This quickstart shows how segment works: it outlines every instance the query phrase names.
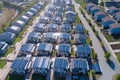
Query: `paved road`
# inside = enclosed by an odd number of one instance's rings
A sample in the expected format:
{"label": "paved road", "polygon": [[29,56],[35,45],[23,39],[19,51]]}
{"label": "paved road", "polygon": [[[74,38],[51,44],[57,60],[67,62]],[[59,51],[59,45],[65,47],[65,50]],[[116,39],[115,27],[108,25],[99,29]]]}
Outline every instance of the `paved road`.
{"label": "paved road", "polygon": [[[38,21],[39,21],[39,17],[36,17],[34,21],[33,20],[33,24],[34,25],[30,26],[29,27],[25,33],[23,39],[19,42],[16,43],[15,48],[16,54],[14,54],[14,52],[7,58],[11,60],[17,59],[16,58],[19,52],[21,45],[26,43],[27,38],[31,31],[32,33],[33,29],[33,28]],[[0,71],[0,80],[5,80],[5,79],[7,76],[10,70],[10,65],[11,67],[12,62],[7,62],[7,63],[4,68]],[[43,11],[39,14],[42,15],[43,15],[44,11]],[[48,7],[49,6],[45,7],[48,8]]]}
{"label": "paved road", "polygon": [[112,80],[112,76],[115,74],[120,72],[120,69],[118,64],[115,59],[114,61],[113,59],[113,63],[114,62],[112,67],[116,67],[115,68],[111,68],[106,62],[106,59],[104,57],[104,52],[99,42],[91,28],[88,23],[79,10],[80,5],[75,3],[75,1],[73,1],[73,3],[75,6],[75,11],[78,12],[78,17],[79,15],[80,19],[84,25],[84,28],[85,26],[86,30],[89,30],[90,38],[91,39],[93,43],[93,47],[97,53],[98,54],[98,58],[100,65],[100,66],[102,73],[102,77],[101,75],[100,80]]}

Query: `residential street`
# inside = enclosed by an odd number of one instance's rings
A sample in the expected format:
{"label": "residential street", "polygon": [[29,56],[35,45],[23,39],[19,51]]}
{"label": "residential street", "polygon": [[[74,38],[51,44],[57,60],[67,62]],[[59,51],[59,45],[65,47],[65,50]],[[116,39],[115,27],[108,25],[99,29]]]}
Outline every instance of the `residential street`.
{"label": "residential street", "polygon": [[[110,66],[106,63],[106,59],[104,57],[104,52],[100,44],[100,43],[97,38],[95,34],[92,30],[88,23],[81,13],[79,9],[80,5],[79,7],[79,4],[75,3],[75,1],[73,1],[73,3],[75,6],[75,11],[79,14],[77,15],[81,18],[80,19],[84,25],[84,28],[85,26],[86,30],[89,30],[90,38],[92,41],[94,50],[97,52],[98,56],[98,58],[100,65],[102,73],[102,77],[101,75],[100,80],[112,80],[113,75],[120,72],[120,68],[118,62],[116,61],[114,56],[112,54],[111,59],[113,62],[112,68],[111,66]],[[88,15],[85,16],[90,18],[90,16]],[[92,21],[93,24],[95,24],[95,23],[96,22]],[[96,25],[94,26],[98,27]],[[103,38],[104,40],[104,37]]]}

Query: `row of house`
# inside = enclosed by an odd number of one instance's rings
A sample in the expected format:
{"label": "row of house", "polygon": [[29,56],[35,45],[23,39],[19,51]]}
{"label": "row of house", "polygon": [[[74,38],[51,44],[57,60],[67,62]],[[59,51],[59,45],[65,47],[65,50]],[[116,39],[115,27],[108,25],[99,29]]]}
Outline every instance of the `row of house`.
{"label": "row of house", "polygon": [[[28,55],[33,55],[44,56],[48,56],[52,55],[53,51],[54,46],[55,47],[55,49],[58,57],[59,56],[63,56],[67,57],[70,56],[71,52],[71,48],[72,48],[70,44],[66,44],[66,43],[59,44],[55,46],[52,45],[51,43],[38,43],[37,45],[29,43],[25,44],[23,44],[20,49],[19,55],[25,56]],[[91,52],[90,47],[86,44],[84,45],[76,45],[78,46],[74,47],[74,51],[76,55],[76,57],[83,58],[88,58],[90,56]]]}
{"label": "row of house", "polygon": [[[73,6],[68,4],[69,5],[63,6],[65,7],[61,6],[57,6],[57,4],[54,4],[58,2],[56,0],[55,3],[50,6],[49,6],[48,10],[45,11],[44,16],[40,17],[40,22],[44,23],[48,23],[52,22],[54,24],[61,24],[62,20],[64,24],[65,23],[68,24],[66,23],[71,23],[75,21],[75,17],[76,15],[74,11],[73,13]],[[61,1],[64,2],[64,1],[65,0]],[[62,3],[61,5],[63,5]]]}
{"label": "row of house", "polygon": [[68,58],[61,57],[55,58],[55,59],[52,63],[52,59],[51,61],[50,57],[33,57],[32,59],[24,57],[18,57],[20,58],[16,58],[13,62],[11,66],[11,73],[14,74],[21,75],[25,76],[27,73],[31,71],[31,69],[33,70],[33,74],[37,74],[46,76],[50,70],[50,68],[53,68],[54,75],[57,76],[65,77],[67,73],[67,71],[70,71],[72,74],[73,75],[87,74],[87,73],[89,70],[89,66],[87,61],[88,60],[79,58],[77,59],[72,59],[70,63],[68,60]]}
{"label": "row of house", "polygon": [[61,32],[70,33],[72,27],[74,29],[74,33],[79,33],[84,34],[84,30],[85,30],[83,26],[84,25],[78,24],[74,26],[69,25],[71,24],[64,24],[60,25],[56,24],[47,24],[41,23],[37,23],[34,28],[34,31],[37,32],[43,33],[46,32],[59,32],[57,31]]}
{"label": "row of house", "polygon": [[[120,28],[120,26],[118,22],[116,20],[109,16],[104,12],[96,5],[92,3],[88,3],[86,7],[89,13],[92,14],[93,18],[95,18],[95,20],[99,22],[103,27],[104,29],[108,29],[110,34],[113,35],[120,34],[120,30],[119,32]],[[107,11],[110,15],[114,15],[115,17],[115,14],[119,12],[119,8],[118,10],[117,8],[112,6],[111,8],[110,6],[108,11]]]}
{"label": "row of house", "polygon": [[[86,75],[89,70],[90,70],[88,62],[86,59],[79,58],[75,59],[76,58],[72,59],[71,59],[70,63],[68,59],[69,58],[62,57],[58,57],[53,60],[49,58],[51,57],[33,57],[32,59],[28,57],[27,58],[25,57],[19,57],[15,59],[12,64],[11,67],[10,73],[17,75],[21,75],[25,76],[28,72],[29,74],[31,70],[33,70],[33,74],[35,74],[47,76],[47,75],[50,71],[51,67],[53,69],[54,75],[55,76],[63,77],[65,78],[67,74],[68,70],[72,75],[73,76],[80,76],[81,74]],[[93,70],[97,71],[98,74],[100,72],[100,68],[98,63],[94,63],[96,64],[92,64],[93,68]]]}
{"label": "row of house", "polygon": [[6,52],[8,50],[9,46],[7,44],[11,45],[14,41],[16,39],[17,35],[19,35],[21,31],[22,31],[25,26],[34,15],[38,13],[37,12],[45,5],[42,3],[38,3],[36,4],[25,13],[25,14],[18,18],[18,20],[12,23],[10,27],[6,29],[4,33],[0,34],[0,40],[1,44],[0,53],[2,53],[2,54]]}

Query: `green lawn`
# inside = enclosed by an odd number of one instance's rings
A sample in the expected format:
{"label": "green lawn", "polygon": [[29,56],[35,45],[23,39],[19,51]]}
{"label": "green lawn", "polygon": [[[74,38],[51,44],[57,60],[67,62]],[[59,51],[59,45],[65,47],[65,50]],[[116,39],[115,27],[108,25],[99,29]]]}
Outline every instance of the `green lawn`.
{"label": "green lawn", "polygon": [[9,48],[7,52],[5,53],[5,57],[7,57],[7,55],[12,53],[14,50],[14,48]]}
{"label": "green lawn", "polygon": [[3,68],[6,63],[6,61],[4,60],[0,60],[0,68]]}
{"label": "green lawn", "polygon": [[120,80],[120,73],[118,74],[116,74],[113,78],[113,80]]}
{"label": "green lawn", "polygon": [[19,37],[17,37],[14,42],[13,44],[15,45],[16,43],[21,41],[21,38]]}

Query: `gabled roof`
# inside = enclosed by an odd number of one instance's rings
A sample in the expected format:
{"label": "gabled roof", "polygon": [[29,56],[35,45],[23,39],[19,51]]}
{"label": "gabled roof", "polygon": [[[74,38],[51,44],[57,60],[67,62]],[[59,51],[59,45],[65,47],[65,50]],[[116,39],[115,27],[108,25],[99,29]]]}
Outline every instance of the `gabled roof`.
{"label": "gabled roof", "polygon": [[86,34],[75,34],[74,38],[75,36],[75,39],[86,39]]}
{"label": "gabled roof", "polygon": [[106,14],[102,11],[99,11],[94,14],[97,15],[104,14],[104,15]]}
{"label": "gabled roof", "polygon": [[34,26],[37,28],[43,28],[44,29],[45,28],[45,24],[41,23],[38,23]]}
{"label": "gabled roof", "polygon": [[39,38],[40,37],[40,33],[36,32],[31,32],[28,37],[29,38]]}
{"label": "gabled roof", "polygon": [[110,12],[111,11],[116,10],[120,10],[114,6],[110,6],[112,7],[109,7]]}
{"label": "gabled roof", "polygon": [[53,47],[51,43],[39,43],[37,44],[38,48],[37,50],[40,51],[52,51],[52,47]]}
{"label": "gabled roof", "polygon": [[120,28],[120,23],[114,23],[110,25],[110,27],[111,29]]}
{"label": "gabled roof", "polygon": [[68,65],[68,59],[67,58],[59,57],[60,58],[55,58],[54,65],[54,69],[60,69],[58,70],[63,69],[67,69]]}
{"label": "gabled roof", "polygon": [[19,70],[17,71],[22,70],[23,70],[23,71],[27,69],[25,68],[27,68],[30,61],[30,58],[24,57],[18,57],[20,58],[16,58],[13,62],[11,66],[12,69],[15,70]]}
{"label": "gabled roof", "polygon": [[88,70],[88,64],[87,60],[79,58],[77,59],[73,59],[71,69],[84,69]]}
{"label": "gabled roof", "polygon": [[35,69],[39,69],[37,68],[42,69],[49,69],[50,67],[50,58],[48,57],[36,57],[34,62],[33,67]]}
{"label": "gabled roof", "polygon": [[59,44],[58,47],[58,51],[69,52],[70,54],[71,48],[70,44]]}
{"label": "gabled roof", "polygon": [[110,21],[117,22],[115,20],[108,16],[107,16],[103,18],[102,17],[102,22],[105,22]]}
{"label": "gabled roof", "polygon": [[95,10],[99,10],[101,9],[96,6],[95,6],[90,9],[91,11]]}
{"label": "gabled roof", "polygon": [[49,24],[48,23],[47,28],[58,28],[58,25],[56,24]]}
{"label": "gabled roof", "polygon": [[71,39],[71,35],[67,33],[61,33],[60,36],[61,39]]}
{"label": "gabled roof", "polygon": [[[0,51],[3,50],[4,50],[5,47],[9,45],[8,44],[4,42],[0,42]],[[2,52],[0,52],[0,53],[1,53]]]}
{"label": "gabled roof", "polygon": [[29,44],[31,43],[27,44],[23,44],[20,49],[20,51],[30,52],[34,52],[33,51],[35,48],[34,44]]}
{"label": "gabled roof", "polygon": [[14,38],[15,36],[15,34],[10,32],[5,32],[1,34],[0,33],[0,38],[2,38],[2,40],[5,40],[9,38],[10,39]]}
{"label": "gabled roof", "polygon": [[87,7],[97,6],[94,4],[94,3],[87,3]]}

